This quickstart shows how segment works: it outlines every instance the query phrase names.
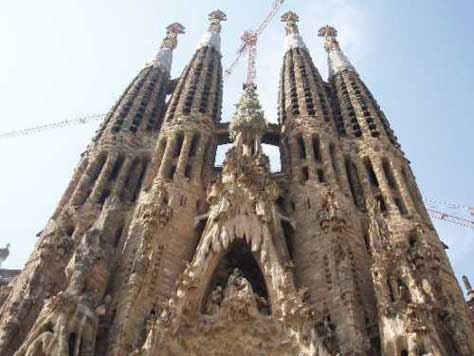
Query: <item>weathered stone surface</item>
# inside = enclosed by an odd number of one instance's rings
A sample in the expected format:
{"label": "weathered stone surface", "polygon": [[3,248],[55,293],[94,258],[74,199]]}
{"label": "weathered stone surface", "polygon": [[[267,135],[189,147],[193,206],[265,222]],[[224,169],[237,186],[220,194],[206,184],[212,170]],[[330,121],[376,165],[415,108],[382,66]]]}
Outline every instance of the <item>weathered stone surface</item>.
{"label": "weathered stone surface", "polygon": [[[231,124],[220,124],[222,100],[221,27],[227,16],[219,10],[209,15],[210,26],[180,78],[169,80],[172,53],[184,28],[178,24],[170,25],[157,56],[141,70],[111,111],[82,158],[54,214],[41,234],[34,251],[21,274],[0,270],[0,355],[5,356],[88,356],[223,355],[380,356],[469,356],[474,354],[474,317],[464,300],[444,250],[428,216],[409,165],[380,107],[339,46],[336,29],[326,25],[320,31],[329,53],[330,82],[323,81],[298,30],[298,16],[290,11],[281,18],[286,24],[285,53],[280,83],[278,124],[267,125],[254,85],[246,86]],[[280,145],[283,171],[272,175],[261,141]],[[233,139],[234,143],[219,171],[214,166],[217,145]]]}

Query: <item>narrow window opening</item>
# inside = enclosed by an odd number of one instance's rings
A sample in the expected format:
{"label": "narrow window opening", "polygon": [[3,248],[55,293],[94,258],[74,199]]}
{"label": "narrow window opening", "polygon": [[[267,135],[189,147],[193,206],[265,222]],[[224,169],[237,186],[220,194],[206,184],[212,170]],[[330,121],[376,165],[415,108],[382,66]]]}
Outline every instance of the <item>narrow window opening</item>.
{"label": "narrow window opening", "polygon": [[178,133],[175,146],[175,151],[174,149],[173,156],[174,158],[179,157],[182,147],[184,139],[184,134],[182,133]]}
{"label": "narrow window opening", "polygon": [[335,147],[333,143],[331,143],[329,147],[329,149],[331,160],[332,167],[335,173],[336,179],[338,182],[339,184],[340,180],[340,174],[339,167],[337,163],[336,153],[335,151]]}
{"label": "narrow window opening", "polygon": [[300,158],[304,160],[305,158],[306,160],[306,152],[304,140],[302,136],[299,136],[298,139],[298,143],[300,150]]}
{"label": "narrow window opening", "polygon": [[282,211],[286,211],[285,206],[285,202],[282,196],[279,196],[277,200],[276,199],[276,204]]}
{"label": "narrow window opening", "polygon": [[200,136],[199,134],[195,134],[192,139],[189,152],[189,157],[193,157],[195,156],[198,143]]}
{"label": "narrow window opening", "polygon": [[357,169],[353,162],[349,158],[345,158],[345,164],[346,172],[351,192],[355,205],[360,209],[364,209],[364,200],[362,188],[358,174]]}
{"label": "narrow window opening", "polygon": [[318,169],[317,172],[319,182],[323,183],[326,182],[325,176],[324,175],[324,171],[322,169]]}
{"label": "narrow window opening", "polygon": [[110,196],[111,192],[110,189],[104,189],[98,201],[98,204],[104,204],[106,199]]}
{"label": "narrow window opening", "polygon": [[364,232],[364,238],[365,246],[368,252],[370,253],[371,249],[370,248],[370,240],[369,236],[367,232]]}
{"label": "narrow window opening", "polygon": [[370,184],[375,187],[379,187],[379,183],[374,170],[373,167],[373,166],[369,158],[365,158],[367,159],[364,159],[364,165],[366,169],[368,176]]}
{"label": "narrow window opening", "polygon": [[283,231],[288,252],[290,259],[294,260],[294,244],[293,246],[294,233],[293,228],[292,228],[290,223],[286,221],[282,220],[281,219],[281,224]]}
{"label": "narrow window opening", "polygon": [[381,197],[380,195],[375,198],[378,203],[378,204],[380,208],[381,212],[383,212],[383,213],[387,211],[387,208],[384,200],[382,196]]}
{"label": "narrow window opening", "polygon": [[307,209],[310,210],[311,208],[311,203],[309,197],[306,201]]}
{"label": "narrow window opening", "polygon": [[77,338],[77,337],[76,333],[72,333],[69,335],[68,342],[68,348],[69,356],[75,356],[76,352],[75,353],[75,349]]}
{"label": "narrow window opening", "polygon": [[114,237],[114,247],[118,247],[118,246],[120,242],[124,227],[123,223],[122,225],[118,226],[120,227],[116,230]]}
{"label": "narrow window opening", "polygon": [[142,183],[147,169],[148,163],[147,161],[143,161],[140,173],[137,180],[136,185],[135,185],[131,201],[133,202],[137,199],[139,194],[140,194]]}
{"label": "narrow window opening", "polygon": [[293,200],[292,202],[291,200],[290,204],[293,212],[294,211],[296,210],[296,206]]}
{"label": "narrow window opening", "polygon": [[119,173],[121,168],[124,161],[124,158],[121,154],[117,159],[107,180],[110,181],[112,181],[116,179]]}
{"label": "narrow window opening", "polygon": [[66,234],[70,237],[72,237],[73,234],[75,230],[75,226],[74,225],[71,225],[67,226],[66,230]]}
{"label": "narrow window opening", "polygon": [[397,197],[393,199],[401,215],[406,215],[407,213],[406,207],[401,199],[402,198]]}
{"label": "narrow window opening", "polygon": [[170,170],[169,170],[167,175],[166,178],[169,179],[173,179],[174,175],[176,171],[176,165],[171,165]]}
{"label": "narrow window opening", "polygon": [[320,141],[318,137],[316,136],[315,135],[312,139],[313,147],[314,157],[317,162],[321,162],[321,156],[320,145]]}
{"label": "narrow window opening", "polygon": [[382,164],[384,172],[387,182],[392,190],[397,190],[397,186],[395,178],[391,169],[389,161],[385,159],[383,159]]}
{"label": "narrow window opening", "polygon": [[303,169],[302,170],[303,180],[305,181],[309,180],[309,173],[308,168],[309,167],[305,166],[301,168]]}
{"label": "narrow window opening", "polygon": [[186,205],[186,198],[183,194],[183,196],[181,196],[180,202],[180,206],[183,207]]}
{"label": "narrow window opening", "polygon": [[184,176],[187,178],[190,178],[191,176],[191,165],[188,163],[185,168]]}

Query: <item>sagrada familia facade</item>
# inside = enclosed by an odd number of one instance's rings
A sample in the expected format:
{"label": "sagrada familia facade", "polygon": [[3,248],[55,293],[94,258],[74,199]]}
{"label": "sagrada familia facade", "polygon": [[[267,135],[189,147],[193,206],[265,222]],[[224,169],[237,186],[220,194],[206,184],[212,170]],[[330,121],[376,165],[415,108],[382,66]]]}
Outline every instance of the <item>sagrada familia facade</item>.
{"label": "sagrada familia facade", "polygon": [[[474,320],[422,200],[410,166],[381,108],[339,45],[334,27],[326,26],[320,29],[328,55],[329,79],[323,81],[298,30],[298,16],[291,11],[282,16],[286,31],[278,102],[279,124],[266,124],[255,85],[246,85],[230,123],[221,122],[223,75],[220,52],[223,11],[214,11],[209,15],[210,25],[179,79],[170,78],[173,51],[184,28],[179,23],[170,25],[156,57],[142,68],[111,110],[82,157],[55,212],[45,227],[26,266],[13,282],[0,288],[0,356],[46,356],[267,355],[474,356]],[[261,143],[280,146],[282,172],[272,173]],[[214,166],[217,145],[233,142],[221,169]]]}

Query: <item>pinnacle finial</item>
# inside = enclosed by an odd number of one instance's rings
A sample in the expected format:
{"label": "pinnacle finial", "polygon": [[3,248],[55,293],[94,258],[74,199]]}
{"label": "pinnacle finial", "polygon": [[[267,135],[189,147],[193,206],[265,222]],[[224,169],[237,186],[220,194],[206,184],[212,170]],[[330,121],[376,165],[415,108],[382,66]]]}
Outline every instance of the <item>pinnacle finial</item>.
{"label": "pinnacle finial", "polygon": [[167,72],[171,72],[172,60],[172,53],[174,49],[176,49],[178,43],[177,40],[179,34],[185,33],[185,27],[178,23],[173,23],[166,28],[166,35],[161,44],[160,48],[153,61],[152,62],[153,67],[160,67]]}
{"label": "pinnacle finial", "polygon": [[299,16],[295,12],[289,11],[282,15],[281,20],[282,22],[286,23],[285,30],[286,30],[285,43],[284,47],[286,52],[292,49],[299,48],[307,48],[299,32],[298,26]]}
{"label": "pinnacle finial", "polygon": [[214,47],[218,51],[220,52],[221,42],[220,34],[222,29],[221,24],[222,21],[226,21],[227,17],[225,13],[220,10],[215,10],[209,14],[208,18],[210,23],[208,30],[203,36],[200,41],[198,45],[198,49],[208,46]]}
{"label": "pinnacle finial", "polygon": [[289,11],[282,15],[281,20],[281,21],[286,23],[286,27],[285,27],[287,36],[288,35],[293,33],[295,34],[299,34],[299,31],[297,23],[299,22],[299,17],[295,12]]}
{"label": "pinnacle finial", "polygon": [[216,11],[211,12],[208,17],[210,22],[209,31],[221,33],[221,22],[228,20],[226,15],[223,11],[219,10],[214,10]]}
{"label": "pinnacle finial", "polygon": [[328,53],[329,75],[330,77],[335,74],[336,74],[345,70],[356,71],[341,49],[339,43],[336,38],[338,33],[336,29],[329,25],[327,25],[320,28],[318,32],[318,35],[325,38],[324,48]]}
{"label": "pinnacle finial", "polygon": [[244,91],[236,107],[235,113],[229,127],[230,136],[234,143],[244,155],[251,155],[259,153],[261,148],[260,141],[261,138],[266,129],[266,123],[263,110],[259,101],[255,86],[247,86]]}
{"label": "pinnacle finial", "polygon": [[329,25],[324,25],[326,26],[321,27],[318,32],[318,36],[326,38],[325,39],[325,48],[328,52],[332,50],[333,49],[339,49],[339,44],[337,40],[336,41],[337,34],[337,30],[333,27]]}
{"label": "pinnacle finial", "polygon": [[185,32],[185,27],[179,23],[173,23],[166,28],[166,36],[163,40],[161,46],[161,48],[168,48],[172,50],[176,49],[177,45],[177,38],[179,34],[184,34]]}

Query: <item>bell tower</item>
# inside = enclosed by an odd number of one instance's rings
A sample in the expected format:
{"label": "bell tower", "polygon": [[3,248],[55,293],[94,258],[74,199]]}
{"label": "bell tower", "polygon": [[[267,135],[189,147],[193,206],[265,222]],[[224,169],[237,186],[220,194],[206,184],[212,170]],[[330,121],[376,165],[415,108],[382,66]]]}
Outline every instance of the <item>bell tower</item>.
{"label": "bell tower", "polygon": [[350,162],[346,161],[346,171],[349,178],[352,197],[366,229],[364,233],[370,258],[370,268],[377,302],[378,324],[383,352],[390,355],[411,355],[431,353],[435,355],[468,355],[473,353],[472,327],[462,294],[440,240],[431,222],[417,186],[408,161],[400,147],[384,113],[354,67],[342,51],[336,37],[338,32],[331,26],[323,26],[318,34],[325,38],[325,48],[328,53],[329,77],[335,115],[341,141],[350,158]]}

